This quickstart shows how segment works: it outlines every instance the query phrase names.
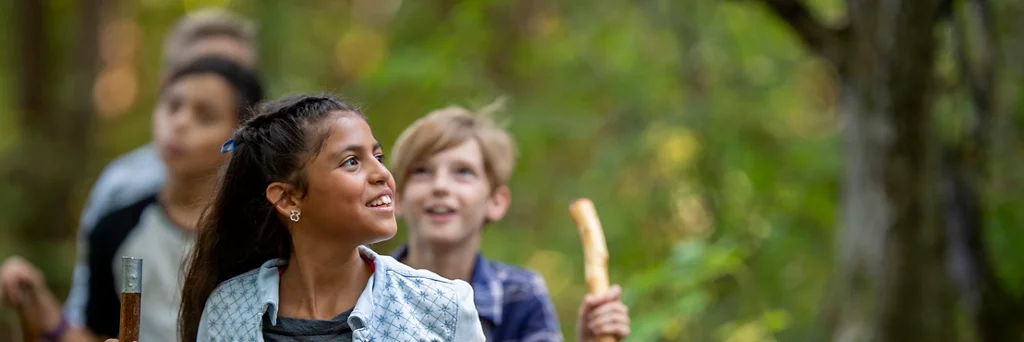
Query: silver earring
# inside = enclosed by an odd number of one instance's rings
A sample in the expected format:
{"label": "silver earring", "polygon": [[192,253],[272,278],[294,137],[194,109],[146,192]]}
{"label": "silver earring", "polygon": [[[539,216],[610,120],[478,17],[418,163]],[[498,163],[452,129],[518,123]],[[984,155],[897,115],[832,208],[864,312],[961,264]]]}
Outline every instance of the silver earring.
{"label": "silver earring", "polygon": [[298,222],[300,219],[300,212],[297,210],[292,210],[289,217],[291,221],[296,222]]}

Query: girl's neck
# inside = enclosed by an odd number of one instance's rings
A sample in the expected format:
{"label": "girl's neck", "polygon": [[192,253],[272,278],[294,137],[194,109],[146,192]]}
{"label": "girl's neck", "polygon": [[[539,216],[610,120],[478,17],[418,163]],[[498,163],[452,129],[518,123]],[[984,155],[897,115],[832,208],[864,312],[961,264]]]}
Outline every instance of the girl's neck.
{"label": "girl's neck", "polygon": [[430,242],[422,238],[410,237],[408,251],[403,262],[413,268],[429,270],[443,277],[450,279],[458,279],[470,282],[477,254],[479,251],[480,237],[477,236],[460,245],[433,246]]}
{"label": "girl's neck", "polygon": [[169,176],[157,197],[171,221],[187,231],[194,231],[202,211],[210,201],[216,180],[216,176],[195,177]]}
{"label": "girl's neck", "polygon": [[293,235],[293,251],[287,266],[281,275],[279,292],[280,300],[279,314],[286,317],[323,320],[329,320],[341,313],[353,308],[373,272],[369,265],[362,258],[357,248],[339,248],[337,244],[322,240],[308,239]]}

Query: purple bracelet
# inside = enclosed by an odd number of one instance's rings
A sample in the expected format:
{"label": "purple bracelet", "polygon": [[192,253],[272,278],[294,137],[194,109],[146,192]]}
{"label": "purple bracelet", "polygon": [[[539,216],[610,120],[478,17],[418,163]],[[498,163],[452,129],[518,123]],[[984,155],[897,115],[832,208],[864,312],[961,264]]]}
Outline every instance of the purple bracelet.
{"label": "purple bracelet", "polygon": [[56,328],[51,331],[47,332],[42,335],[43,340],[48,341],[58,341],[68,328],[68,322],[64,314],[61,315],[61,320],[59,324]]}

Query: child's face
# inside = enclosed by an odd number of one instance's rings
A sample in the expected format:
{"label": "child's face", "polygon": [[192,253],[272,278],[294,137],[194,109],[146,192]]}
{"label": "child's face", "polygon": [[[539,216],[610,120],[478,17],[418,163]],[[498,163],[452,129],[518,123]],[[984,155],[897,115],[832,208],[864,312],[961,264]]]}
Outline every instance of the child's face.
{"label": "child's face", "polygon": [[392,238],[397,230],[392,201],[395,184],[392,175],[382,162],[382,149],[365,120],[355,115],[346,113],[336,115],[325,120],[323,124],[329,126],[330,132],[321,150],[306,167],[308,188],[301,205],[301,224],[306,221],[321,236],[328,238],[341,238],[357,244],[369,244]]}
{"label": "child's face", "polygon": [[170,174],[180,176],[204,176],[214,172],[221,166],[226,157],[220,153],[220,147],[231,135],[237,123],[236,95],[229,83],[216,74],[208,73],[200,73],[185,76],[170,84],[162,93],[154,113],[153,126],[154,140],[159,149],[161,159],[167,167]]}
{"label": "child's face", "polygon": [[409,171],[409,177],[400,196],[400,213],[410,228],[410,238],[415,239],[425,239],[436,246],[447,246],[464,243],[478,237],[487,219],[498,220],[503,214],[508,202],[497,199],[497,192],[493,192],[484,165],[482,150],[475,140],[470,139],[458,145],[431,156],[421,163],[412,165]]}

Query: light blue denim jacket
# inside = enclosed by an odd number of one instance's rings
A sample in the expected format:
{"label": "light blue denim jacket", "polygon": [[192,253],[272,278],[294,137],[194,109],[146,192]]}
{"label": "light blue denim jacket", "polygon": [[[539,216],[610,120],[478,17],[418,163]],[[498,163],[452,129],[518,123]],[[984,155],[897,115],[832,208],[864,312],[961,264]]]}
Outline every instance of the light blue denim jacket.
{"label": "light blue denim jacket", "polygon": [[[365,247],[359,247],[360,252],[374,263],[375,270],[351,312],[348,322],[353,331],[353,341],[390,341],[485,341],[474,302],[474,294],[469,284],[460,280],[450,280],[425,270],[412,269],[389,256],[379,255]],[[263,341],[262,326],[264,314],[269,314],[271,324],[277,324],[279,293],[279,266],[286,264],[284,260],[274,259],[266,262],[261,267],[220,283],[207,300],[198,329],[198,342],[241,341]]]}

